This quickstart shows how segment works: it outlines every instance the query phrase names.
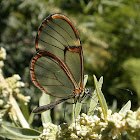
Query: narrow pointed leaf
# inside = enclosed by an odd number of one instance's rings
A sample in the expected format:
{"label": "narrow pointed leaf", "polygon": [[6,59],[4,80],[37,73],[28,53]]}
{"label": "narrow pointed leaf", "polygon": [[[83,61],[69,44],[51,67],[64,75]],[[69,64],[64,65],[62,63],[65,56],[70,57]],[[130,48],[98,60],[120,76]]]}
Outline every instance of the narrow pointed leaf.
{"label": "narrow pointed leaf", "polygon": [[78,117],[81,111],[82,103],[77,102],[76,104],[75,115],[76,118],[75,119]]}
{"label": "narrow pointed leaf", "polygon": [[32,138],[27,139],[29,138],[23,138],[18,136],[11,133],[6,132],[8,133],[6,133],[0,132],[0,136],[1,136],[8,139],[21,140],[32,140]]}
{"label": "narrow pointed leaf", "polygon": [[100,87],[97,81],[97,79],[95,75],[93,75],[95,88],[99,101],[100,104],[104,115],[105,121],[107,117],[107,111],[108,109],[106,101]]}
{"label": "narrow pointed leaf", "polygon": [[84,87],[85,87],[88,79],[88,75],[84,75]]}
{"label": "narrow pointed leaf", "polygon": [[103,83],[103,76],[101,76],[98,83],[98,86],[101,90]]}
{"label": "narrow pointed leaf", "polygon": [[91,99],[90,98],[90,103],[88,113],[89,117],[91,115],[93,115],[95,107],[97,106],[98,102],[98,97],[95,89],[93,93],[92,92],[93,95]]}
{"label": "narrow pointed leaf", "polygon": [[[73,104],[72,115],[72,123],[74,123],[76,118],[78,117],[81,111],[82,103],[77,102],[76,105],[76,109],[75,106],[75,104]],[[75,109],[74,111],[74,107]],[[74,114],[75,111],[75,115]]]}
{"label": "narrow pointed leaf", "polygon": [[[75,120],[79,115],[81,111],[82,105],[82,103],[77,102],[76,105],[76,109],[75,106],[75,104],[73,104],[72,117],[72,122],[76,121]],[[88,75],[84,75],[84,89],[85,87],[88,79]],[[75,117],[74,116],[74,107],[75,109]]]}
{"label": "narrow pointed leaf", "polygon": [[[89,108],[88,113],[89,116],[93,114],[96,106],[97,106],[99,100],[95,89],[94,92],[91,94],[93,95],[91,99],[90,100],[90,104]],[[101,90],[103,82],[103,77],[102,76],[99,80],[98,85]]]}
{"label": "narrow pointed leaf", "polygon": [[125,115],[127,111],[131,109],[131,101],[129,100],[121,109],[119,112]]}
{"label": "narrow pointed leaf", "polygon": [[29,117],[29,118],[28,122],[30,126],[31,125],[34,119],[35,113],[32,113],[32,111]]}
{"label": "narrow pointed leaf", "polygon": [[7,125],[2,125],[3,128],[10,133],[19,137],[25,138],[28,139],[39,138],[39,137],[41,133],[40,132],[33,129],[24,128],[20,128]]}
{"label": "narrow pointed leaf", "polygon": [[[42,96],[40,98],[39,102],[39,106],[43,106],[49,104],[50,104],[50,96],[43,92]],[[52,122],[50,114],[50,110],[48,110],[42,113],[41,114],[42,123],[45,123]]]}
{"label": "narrow pointed leaf", "polygon": [[24,101],[20,101],[20,105],[24,116],[27,122],[29,119],[29,110],[28,105],[29,104],[25,105]]}

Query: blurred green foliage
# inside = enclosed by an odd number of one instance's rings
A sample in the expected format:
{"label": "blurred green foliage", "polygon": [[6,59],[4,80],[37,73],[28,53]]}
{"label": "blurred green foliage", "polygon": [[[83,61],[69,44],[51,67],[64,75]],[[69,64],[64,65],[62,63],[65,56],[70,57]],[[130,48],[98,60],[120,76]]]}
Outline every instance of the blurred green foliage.
{"label": "blurred green foliage", "polygon": [[[40,94],[41,93],[31,82],[29,74],[29,64],[31,59],[35,53],[35,47],[34,42],[37,30],[43,19],[47,17],[50,13],[60,12],[64,14],[70,18],[74,23],[79,31],[81,40],[83,45],[85,65],[85,74],[88,74],[89,76],[88,86],[93,86],[93,80],[92,75],[94,74],[100,77],[102,74],[104,77],[104,81],[103,90],[108,104],[112,105],[113,101],[116,100],[118,101],[118,107],[121,107],[123,103],[127,102],[130,99],[132,102],[132,108],[136,110],[138,103],[140,106],[140,89],[139,85],[140,77],[140,45],[140,2],[137,0],[90,0],[60,0],[56,1],[52,0],[33,0],[12,0],[8,1],[2,0],[0,2],[1,7],[0,12],[0,31],[1,35],[0,42],[0,46],[6,48],[7,53],[7,57],[4,68],[3,67],[4,76],[7,77],[17,73],[21,76],[26,86],[22,94],[29,95],[32,97],[30,110],[32,110],[35,104],[37,105]],[[127,88],[133,91],[133,96],[129,92],[121,91],[116,88]],[[63,109],[60,115],[62,115]]]}

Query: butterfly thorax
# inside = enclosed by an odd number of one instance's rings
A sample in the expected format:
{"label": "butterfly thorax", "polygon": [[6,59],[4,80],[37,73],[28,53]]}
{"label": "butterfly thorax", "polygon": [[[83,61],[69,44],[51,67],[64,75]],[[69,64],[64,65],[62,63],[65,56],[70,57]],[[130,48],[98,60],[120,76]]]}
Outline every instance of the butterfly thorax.
{"label": "butterfly thorax", "polygon": [[84,88],[84,89],[80,91],[82,92],[80,92],[74,96],[74,101],[76,104],[77,100],[79,102],[83,101],[83,98],[84,100],[86,96],[91,93],[91,89],[89,88]]}

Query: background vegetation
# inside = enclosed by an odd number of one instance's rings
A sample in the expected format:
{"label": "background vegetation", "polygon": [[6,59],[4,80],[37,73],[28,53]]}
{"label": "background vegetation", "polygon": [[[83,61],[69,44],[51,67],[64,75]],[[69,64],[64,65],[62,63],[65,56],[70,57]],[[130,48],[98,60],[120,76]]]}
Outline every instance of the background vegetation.
{"label": "background vegetation", "polygon": [[[1,7],[0,12],[0,31],[1,35],[0,40],[0,46],[5,48],[7,52],[7,59],[5,60],[5,64],[3,68],[3,74],[5,78],[11,76],[16,73],[20,75],[25,84],[25,88],[23,89],[22,94],[31,96],[31,101],[29,104],[29,112],[31,112],[35,105],[38,105],[38,101],[41,94],[41,91],[36,88],[31,82],[29,72],[29,65],[31,59],[35,53],[35,46],[34,42],[37,30],[43,19],[47,17],[50,14],[59,12],[64,14],[70,18],[78,29],[83,46],[85,65],[84,63],[85,73],[89,75],[87,87],[93,87],[93,80],[92,75],[94,74],[98,77],[104,76],[103,92],[107,101],[110,106],[115,108],[115,104],[117,101],[116,109],[119,108],[130,99],[132,102],[132,106],[133,110],[136,110],[140,104],[140,31],[140,2],[137,0],[66,0],[27,0],[8,0],[10,1],[1,0],[0,3]],[[39,116],[36,116],[34,124],[39,126]],[[120,88],[126,88],[134,92],[132,96],[127,90],[120,90]],[[61,115],[64,111],[59,109]]]}

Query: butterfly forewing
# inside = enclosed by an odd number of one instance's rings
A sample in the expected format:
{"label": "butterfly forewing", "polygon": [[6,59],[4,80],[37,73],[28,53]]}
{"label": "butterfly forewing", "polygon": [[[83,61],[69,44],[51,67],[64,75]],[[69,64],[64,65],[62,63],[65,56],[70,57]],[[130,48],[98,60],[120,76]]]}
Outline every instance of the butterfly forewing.
{"label": "butterfly forewing", "polygon": [[[46,18],[40,26],[36,37],[36,49],[38,53],[37,54],[33,59],[31,63],[31,77],[34,82],[35,85],[48,94],[59,97],[63,97],[70,96],[74,94],[74,92],[76,93],[80,92],[81,89],[83,89],[83,57],[82,48],[77,30],[76,29],[69,19],[65,16],[61,14],[54,14]],[[41,53],[43,52],[47,52],[45,54]],[[77,89],[80,91],[75,92],[76,90]]]}

